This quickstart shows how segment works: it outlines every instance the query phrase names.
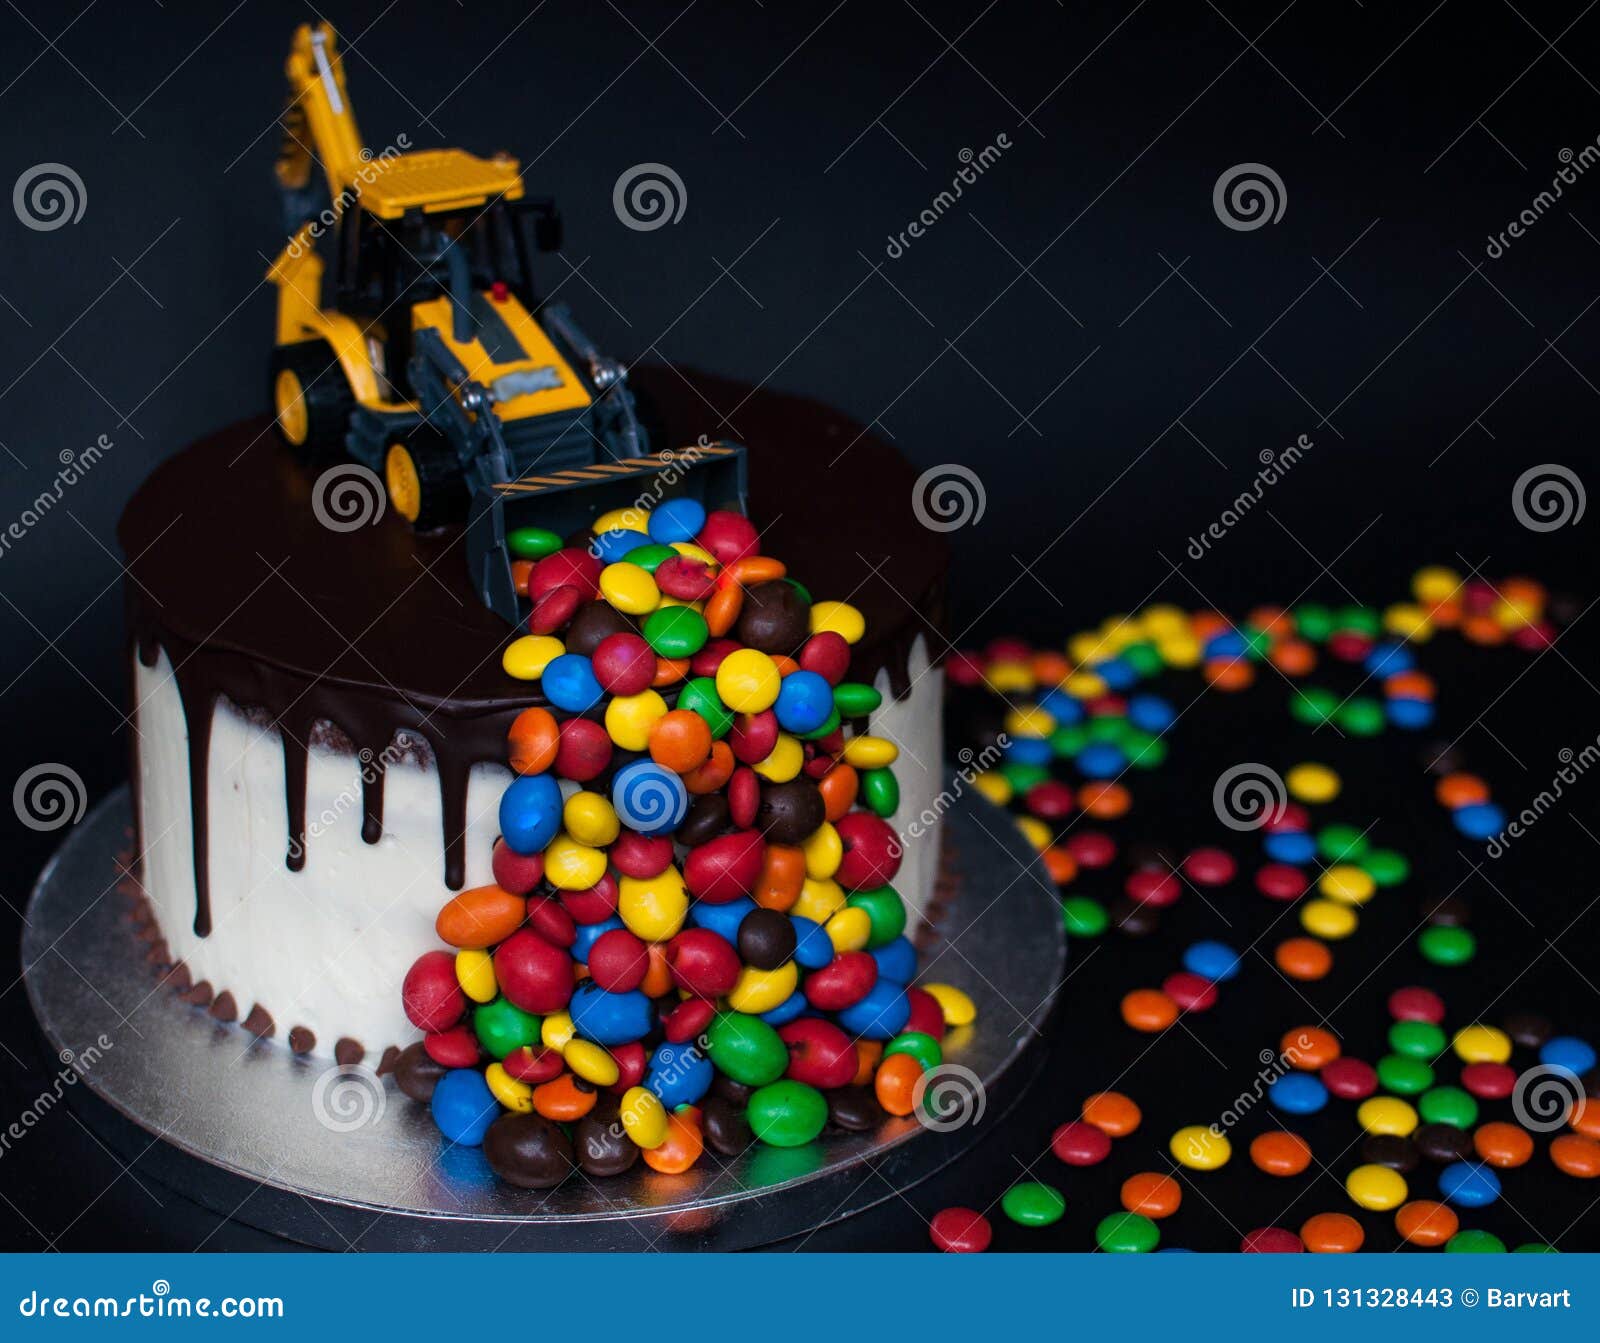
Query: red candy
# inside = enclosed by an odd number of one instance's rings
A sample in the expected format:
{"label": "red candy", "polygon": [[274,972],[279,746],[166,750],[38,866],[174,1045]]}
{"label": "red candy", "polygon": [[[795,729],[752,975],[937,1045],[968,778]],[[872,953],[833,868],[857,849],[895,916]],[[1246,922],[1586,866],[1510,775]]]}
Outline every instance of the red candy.
{"label": "red candy", "polygon": [[1182,865],[1184,873],[1197,885],[1208,886],[1221,886],[1233,880],[1237,872],[1237,864],[1230,854],[1220,849],[1212,848],[1201,848],[1193,851],[1185,858]]}
{"label": "red candy", "polygon": [[1281,901],[1291,901],[1299,898],[1307,888],[1307,878],[1301,870],[1288,864],[1273,863],[1265,865],[1256,872],[1255,883],[1258,891],[1269,898]]}
{"label": "red candy", "polygon": [[582,549],[567,548],[556,552],[536,562],[529,574],[528,592],[536,604],[541,597],[559,587],[570,586],[577,588],[582,596],[593,598],[599,594],[598,581],[602,566],[597,557]]}
{"label": "red candy", "polygon": [[731,991],[738,982],[742,966],[738,954],[727,940],[708,929],[690,928],[680,932],[671,939],[666,948],[667,963],[675,985],[698,997],[713,999]]}
{"label": "red candy", "polygon": [[937,1212],[929,1223],[930,1238],[938,1250],[950,1253],[980,1253],[987,1249],[992,1239],[992,1226],[980,1212],[964,1207],[950,1207]]}
{"label": "red candy", "polygon": [[682,1001],[662,1018],[662,1026],[666,1040],[676,1043],[683,1043],[698,1036],[707,1029],[716,1014],[716,1004],[703,999],[691,998]]}
{"label": "red candy", "polygon": [[734,640],[726,638],[713,638],[691,659],[691,670],[693,675],[699,677],[714,677],[722,662],[728,655],[739,650],[743,646]]}
{"label": "red candy", "polygon": [[492,852],[491,868],[495,883],[503,889],[517,895],[525,895],[536,887],[542,879],[544,867],[543,854],[519,855],[501,839],[497,839]]}
{"label": "red candy", "polygon": [[921,988],[913,987],[907,989],[907,997],[910,1007],[910,1015],[904,1030],[908,1032],[917,1032],[929,1035],[936,1040],[942,1040],[946,1028],[942,1008],[933,996]]}
{"label": "red candy", "polygon": [[871,955],[863,951],[841,952],[831,963],[808,976],[804,985],[805,996],[812,1006],[823,1011],[840,1011],[859,1001],[876,985],[879,967]]}
{"label": "red candy", "polygon": [[1326,647],[1332,656],[1344,662],[1355,662],[1363,660],[1370,652],[1374,644],[1370,637],[1358,631],[1343,630],[1336,632],[1329,637]]}
{"label": "red candy", "polygon": [[1410,986],[1397,989],[1388,997],[1387,1008],[1391,1015],[1398,1021],[1419,1021],[1437,1025],[1443,1022],[1446,1012],[1445,1004],[1438,995],[1423,987]]}
{"label": "red candy", "polygon": [[1341,1099],[1354,1101],[1364,1099],[1374,1094],[1378,1087],[1378,1078],[1374,1069],[1364,1061],[1351,1057],[1340,1057],[1324,1065],[1320,1071],[1321,1080],[1331,1094]]}
{"label": "red candy", "polygon": [[442,1032],[426,1036],[423,1043],[425,1051],[433,1061],[447,1068],[463,1068],[474,1067],[479,1062],[480,1050],[476,1035],[470,1026],[463,1024]]}
{"label": "red candy", "polygon": [[1304,1253],[1304,1246],[1299,1236],[1287,1229],[1276,1227],[1265,1227],[1251,1231],[1242,1238],[1240,1245],[1240,1253]]}
{"label": "red candy", "polygon": [[556,900],[550,897],[537,897],[529,900],[527,904],[528,923],[531,929],[546,941],[557,947],[565,949],[570,948],[576,940],[576,924],[570,913]]}
{"label": "red candy", "polygon": [[654,579],[660,591],[671,597],[685,601],[702,600],[710,596],[715,586],[714,576],[704,561],[682,555],[674,555],[660,562],[654,573]]}
{"label": "red candy", "polygon": [[606,637],[595,647],[592,659],[592,669],[601,686],[612,695],[633,695],[641,693],[652,685],[657,667],[656,656],[644,639],[635,633],[619,632]]}
{"label": "red candy", "polygon": [[947,658],[944,667],[946,678],[952,685],[966,687],[980,685],[984,680],[984,668],[982,658],[976,654],[958,651]]}
{"label": "red candy", "polygon": [[558,894],[562,905],[578,924],[591,925],[605,922],[615,914],[618,905],[619,891],[615,878],[608,871],[595,886],[586,891],[563,891]]}
{"label": "red candy", "polygon": [[586,719],[572,718],[561,723],[555,770],[562,777],[581,783],[592,780],[606,769],[612,757],[612,743],[604,728],[599,724]]}
{"label": "red candy", "polygon": [[733,726],[726,738],[736,759],[747,765],[758,765],[771,754],[778,740],[779,726],[776,715],[770,708],[756,714],[740,714],[736,716]]}
{"label": "red candy", "polygon": [[741,829],[748,829],[754,824],[760,803],[760,779],[748,766],[741,766],[735,770],[728,783],[726,797],[733,823]]}
{"label": "red candy", "polygon": [[610,1052],[619,1069],[619,1078],[610,1090],[619,1095],[642,1082],[647,1068],[648,1056],[642,1044],[637,1041],[610,1047]]}
{"label": "red candy", "polygon": [[592,944],[587,965],[592,980],[603,990],[619,993],[631,991],[641,984],[650,965],[645,945],[636,935],[625,929],[612,929],[603,934]]}
{"label": "red candy", "polygon": [[534,603],[529,621],[529,632],[536,635],[551,634],[568,624],[586,599],[584,592],[574,585],[564,585],[553,588]]}
{"label": "red candy", "polygon": [[801,669],[811,671],[821,676],[831,685],[837,685],[848,672],[850,657],[850,646],[838,632],[824,631],[812,635],[802,647],[797,660]]}
{"label": "red candy", "polygon": [[402,984],[402,1001],[404,1010],[411,1023],[423,1032],[434,1033],[446,1031],[457,1024],[467,1011],[467,1000],[457,980],[453,955],[447,951],[436,950],[422,954],[408,971]]}
{"label": "red candy", "polygon": [[801,1017],[779,1028],[778,1035],[789,1048],[790,1060],[786,1074],[789,1078],[825,1090],[847,1086],[854,1080],[859,1064],[852,1038],[833,1023],[816,1018]]}
{"label": "red candy", "polygon": [[1131,873],[1125,882],[1124,889],[1129,898],[1138,903],[1157,908],[1164,908],[1176,903],[1182,894],[1182,883],[1176,875],[1168,871],[1146,868]]}
{"label": "red candy", "polygon": [[756,831],[742,830],[730,835],[720,836],[690,850],[683,868],[684,883],[692,895],[713,904],[724,904],[752,892],[761,873],[765,848],[761,835]]}
{"label": "red candy", "polygon": [[501,1061],[504,1069],[514,1079],[535,1085],[551,1081],[565,1072],[565,1062],[560,1052],[547,1047],[523,1045],[513,1050]]}
{"label": "red candy", "polygon": [[1087,1166],[1097,1164],[1111,1154],[1112,1138],[1101,1129],[1081,1120],[1073,1120],[1056,1127],[1051,1139],[1051,1148],[1058,1159],[1071,1166]]}
{"label": "red candy", "polygon": [[701,547],[709,552],[725,567],[739,560],[759,553],[759,535],[754,525],[743,515],[724,510],[718,510],[709,514],[705,524],[696,540]]}
{"label": "red candy", "polygon": [[1300,833],[1309,829],[1310,823],[1309,813],[1305,807],[1298,803],[1290,801],[1277,808],[1262,828],[1269,834],[1284,832]]}
{"label": "red candy", "polygon": [[1513,1068],[1506,1064],[1483,1062],[1471,1064],[1463,1068],[1460,1075],[1461,1085],[1472,1095],[1481,1099],[1503,1099],[1511,1094],[1515,1087],[1517,1074]]}
{"label": "red candy", "polygon": [[1162,983],[1162,990],[1184,1011],[1206,1011],[1215,1005],[1218,996],[1214,983],[1197,974],[1185,970],[1169,975]]}
{"label": "red candy", "polygon": [[570,1000],[573,988],[573,962],[568,954],[527,929],[520,929],[500,944],[493,957],[496,980],[504,996],[523,1011],[543,1015],[564,1009]]}
{"label": "red candy", "polygon": [[1027,810],[1034,815],[1047,820],[1064,819],[1075,810],[1075,796],[1072,788],[1063,782],[1052,780],[1037,783],[1027,791],[1023,800]]}
{"label": "red candy", "polygon": [[844,855],[834,878],[845,888],[858,890],[871,889],[890,883],[899,871],[903,852],[899,838],[886,821],[870,812],[853,812],[841,818],[835,826],[844,847]]}
{"label": "red candy", "polygon": [[1082,869],[1100,869],[1110,864],[1116,858],[1116,845],[1110,837],[1100,832],[1085,830],[1066,839],[1067,848]]}
{"label": "red candy", "polygon": [[670,835],[648,837],[624,828],[607,852],[608,861],[619,872],[626,876],[641,880],[648,880],[661,874],[673,862],[674,848]]}

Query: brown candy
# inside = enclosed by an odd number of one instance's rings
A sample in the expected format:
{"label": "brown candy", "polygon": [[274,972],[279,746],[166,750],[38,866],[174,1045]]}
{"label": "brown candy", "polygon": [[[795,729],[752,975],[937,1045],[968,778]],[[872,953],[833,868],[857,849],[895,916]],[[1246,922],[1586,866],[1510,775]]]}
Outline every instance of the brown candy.
{"label": "brown candy", "polygon": [[534,1189],[552,1188],[561,1183],[574,1167],[572,1144],[556,1124],[535,1113],[505,1113],[489,1127],[483,1142],[483,1151],[489,1165],[500,1178],[521,1188]]}
{"label": "brown candy", "polygon": [[711,1089],[711,1094],[725,1099],[742,1111],[747,1105],[750,1098],[753,1094],[754,1088],[738,1082],[719,1071],[714,1077]]}
{"label": "brown candy", "polygon": [[701,1126],[703,1139],[714,1151],[729,1157],[739,1156],[753,1144],[754,1136],[745,1116],[745,1108],[719,1096],[711,1095],[702,1102]]}
{"label": "brown candy", "polygon": [[793,584],[784,579],[755,584],[747,590],[735,633],[740,643],[763,652],[793,656],[810,635],[810,604]]}
{"label": "brown candy", "polygon": [[595,650],[604,639],[615,633],[637,633],[636,628],[625,615],[605,601],[593,601],[580,608],[562,636],[566,651],[592,658]]}
{"label": "brown candy", "polygon": [[393,1068],[396,1084],[404,1095],[417,1102],[426,1103],[430,1102],[436,1084],[448,1070],[428,1055],[423,1045],[420,1041],[409,1046],[401,1052]]}
{"label": "brown candy", "polygon": [[691,800],[685,818],[675,833],[676,842],[688,848],[697,848],[733,828],[728,801],[721,792],[697,795]]}
{"label": "brown candy", "polygon": [[1532,1012],[1519,1012],[1506,1017],[1504,1024],[1505,1031],[1517,1045],[1533,1048],[1539,1048],[1550,1039],[1553,1032],[1553,1026],[1549,1019]]}
{"label": "brown candy", "polygon": [[815,782],[804,776],[782,783],[766,784],[762,789],[755,823],[770,843],[782,845],[799,845],[809,838],[826,820],[825,804]]}
{"label": "brown candy", "polygon": [[1390,1134],[1371,1134],[1362,1143],[1361,1154],[1363,1163],[1387,1167],[1401,1173],[1409,1172],[1416,1167],[1418,1158],[1416,1149],[1407,1138]]}
{"label": "brown candy", "polygon": [[619,1174],[631,1168],[638,1158],[640,1149],[626,1134],[621,1122],[619,1104],[614,1097],[606,1097],[577,1122],[574,1131],[574,1149],[577,1161],[583,1171],[592,1176],[607,1177]]}
{"label": "brown candy", "polygon": [[1412,1145],[1428,1160],[1440,1164],[1448,1164],[1474,1157],[1474,1147],[1471,1135],[1466,1131],[1447,1124],[1431,1123],[1418,1128],[1411,1136]]}
{"label": "brown candy", "polygon": [[853,1132],[861,1132],[875,1128],[886,1119],[887,1115],[871,1089],[863,1086],[849,1086],[827,1092],[829,1122],[838,1128]]}
{"label": "brown candy", "polygon": [[741,922],[737,932],[737,949],[742,962],[761,970],[775,970],[793,956],[796,946],[796,936],[793,924],[785,914],[766,908],[759,908],[749,913]]}

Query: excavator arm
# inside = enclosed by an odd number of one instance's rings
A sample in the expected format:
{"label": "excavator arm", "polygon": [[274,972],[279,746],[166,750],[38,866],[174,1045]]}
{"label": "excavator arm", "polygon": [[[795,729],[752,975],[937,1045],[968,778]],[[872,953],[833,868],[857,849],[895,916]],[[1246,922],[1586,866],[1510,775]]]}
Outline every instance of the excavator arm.
{"label": "excavator arm", "polygon": [[343,193],[355,184],[362,164],[362,141],[346,89],[343,64],[333,27],[325,21],[314,26],[303,23],[295,32],[285,67],[288,84],[288,99],[282,121],[283,139],[276,171],[284,190],[297,193],[310,189],[316,161],[320,161],[335,208]]}

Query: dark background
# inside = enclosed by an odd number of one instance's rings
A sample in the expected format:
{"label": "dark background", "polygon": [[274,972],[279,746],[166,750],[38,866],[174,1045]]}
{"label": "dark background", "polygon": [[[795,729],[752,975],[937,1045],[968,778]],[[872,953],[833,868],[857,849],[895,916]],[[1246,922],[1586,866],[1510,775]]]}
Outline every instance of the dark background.
{"label": "dark background", "polygon": [[[1593,477],[1600,287],[1600,174],[1585,175],[1499,260],[1484,248],[1600,130],[1594,5],[1525,6],[928,4],[436,5],[330,5],[366,142],[509,149],[565,208],[568,248],[545,272],[605,348],[825,397],[891,439],[921,468],[957,461],[978,471],[988,500],[982,521],[954,532],[953,641],[1019,630],[1046,640],[1157,597],[1240,612],[1263,600],[1394,601],[1418,564],[1438,560],[1494,578],[1529,571],[1587,604],[1596,595],[1591,519],[1542,535],[1516,524],[1511,487],[1525,468],[1552,461]],[[84,11],[23,1],[8,12],[0,78],[5,183],[45,160],[70,165],[88,192],[82,220],[49,233],[0,223],[0,522],[51,486],[59,453],[110,438],[107,456],[0,563],[0,660],[7,784],[35,762],[68,763],[97,798],[123,778],[119,509],[149,467],[192,438],[262,408],[273,299],[260,276],[282,242],[272,173],[284,54],[299,5],[102,4]],[[1440,655],[1444,725],[1510,806],[1548,784],[1559,747],[1580,748],[1600,733],[1595,667],[1582,617],[1552,654]],[[1070,983],[1049,1089],[916,1204],[989,1204],[1076,1105],[1127,1049],[1115,996],[1171,966],[1184,941],[1164,937],[1099,957]],[[51,1161],[0,1164],[18,1246],[188,1245],[202,1235],[169,1196],[159,1209],[61,1112]],[[1591,900],[1600,825],[1582,784],[1571,812],[1546,820],[1477,902],[1492,953],[1470,984],[1503,986]],[[1381,810],[1395,846],[1436,861],[1414,884],[1442,895],[1469,872],[1410,746],[1315,743],[1369,790],[1342,820]],[[27,890],[53,843],[6,818],[0,1043],[7,1095],[31,1096],[48,1076],[11,960]],[[1278,690],[1263,684],[1239,714],[1220,708],[1182,729],[1158,790],[1208,787],[1218,750],[1291,764]],[[1235,1095],[1239,1080],[1175,1033],[1126,1084],[1151,1113],[1149,1154],[1184,1114],[1161,1115],[1157,1096]],[[1565,1030],[1595,1028],[1595,916],[1589,914],[1523,982]],[[643,160],[670,164],[688,189],[683,220],[651,233],[623,228],[610,200],[617,176]],[[1224,228],[1211,204],[1218,175],[1242,161],[1268,164],[1286,185],[1283,219],[1253,232]],[[1252,481],[1260,455],[1303,434],[1315,448],[1209,556],[1194,562],[1184,549]],[[1130,1165],[1121,1153],[1068,1191],[1074,1213],[1046,1238],[1002,1230],[1009,1243],[1082,1249]],[[899,260],[884,250],[976,152],[1005,134],[1013,147]],[[914,1247],[925,1233],[900,1203],[812,1243]],[[1224,1246],[1238,1218],[1279,1211],[1249,1195],[1214,1226],[1192,1196],[1177,1242]],[[1244,1059],[1296,1022],[1293,999],[1231,1023]],[[1378,1053],[1382,997],[1348,1028]],[[1403,952],[1373,977],[1368,996],[1418,964]],[[1129,827],[1151,829],[1183,806],[1139,809]],[[1577,1182],[1558,1180],[1532,1201],[1577,1197]],[[1395,941],[1417,913],[1396,900]],[[1171,823],[1169,843],[1212,838]]]}

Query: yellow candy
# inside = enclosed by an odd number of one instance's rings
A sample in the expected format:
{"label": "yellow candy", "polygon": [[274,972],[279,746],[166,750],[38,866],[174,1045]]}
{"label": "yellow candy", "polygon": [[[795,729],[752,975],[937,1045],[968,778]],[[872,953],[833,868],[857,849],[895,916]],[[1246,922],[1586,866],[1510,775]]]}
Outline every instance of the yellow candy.
{"label": "yellow candy", "polygon": [[1025,693],[1034,689],[1036,682],[1032,669],[1025,663],[1010,661],[998,661],[989,666],[985,673],[985,680],[991,688],[1002,694]]}
{"label": "yellow candy", "polygon": [[1003,806],[1009,803],[1015,791],[1005,776],[993,771],[984,771],[973,777],[973,784],[983,796],[996,805]]}
{"label": "yellow candy", "polygon": [[825,880],[833,877],[841,864],[843,855],[842,841],[836,829],[831,823],[825,821],[802,846],[805,858],[805,866],[808,877],[818,880]]}
{"label": "yellow candy", "polygon": [[1157,651],[1166,665],[1176,669],[1189,669],[1198,665],[1203,658],[1203,650],[1199,641],[1187,636],[1174,636],[1157,641]]}
{"label": "yellow candy", "polygon": [[1155,604],[1144,609],[1139,618],[1139,624],[1145,634],[1154,640],[1167,636],[1187,634],[1190,626],[1189,618],[1180,608],[1169,604]]}
{"label": "yellow candy", "polygon": [[1444,566],[1430,566],[1419,570],[1413,577],[1411,586],[1413,594],[1419,602],[1433,604],[1451,599],[1459,590],[1463,581],[1456,571]]}
{"label": "yellow candy", "polygon": [[1049,736],[1056,726],[1056,719],[1046,710],[1037,705],[1011,709],[1005,716],[1003,724],[1005,732],[1014,738],[1041,739]]}
{"label": "yellow candy", "polygon": [[498,991],[491,953],[486,950],[462,950],[457,952],[455,959],[455,973],[459,985],[468,998],[477,1003],[487,1003],[494,999]]}
{"label": "yellow candy", "polygon": [[846,903],[846,897],[841,886],[833,879],[813,879],[809,877],[803,882],[801,892],[790,912],[824,925],[833,914]]}
{"label": "yellow candy", "polygon": [[597,535],[610,531],[624,530],[648,534],[648,511],[636,506],[631,506],[611,510],[600,515],[592,525],[593,532]]}
{"label": "yellow candy", "polygon": [[1300,912],[1300,921],[1307,932],[1326,940],[1340,940],[1354,933],[1359,920],[1356,912],[1351,906],[1327,899],[1315,899],[1303,903]]}
{"label": "yellow candy", "polygon": [[652,1150],[666,1141],[669,1129],[667,1110],[653,1092],[642,1086],[633,1086],[624,1094],[620,1108],[620,1116],[625,1133],[636,1145],[645,1150]]}
{"label": "yellow candy", "polygon": [[563,833],[557,836],[545,850],[545,878],[559,890],[581,891],[591,889],[605,876],[607,864],[605,852],[580,843],[570,835]]}
{"label": "yellow candy", "polygon": [[1341,785],[1339,776],[1327,766],[1310,762],[1297,765],[1290,769],[1284,781],[1291,796],[1300,801],[1313,804],[1331,801],[1338,795]]}
{"label": "yellow candy", "polygon": [[729,654],[719,665],[715,679],[717,691],[725,706],[739,713],[760,713],[776,702],[781,686],[781,678],[777,667],[770,657],[756,649],[744,648]]}
{"label": "yellow candy", "polygon": [[546,1047],[563,1053],[568,1043],[574,1038],[575,1030],[570,1013],[565,1010],[543,1016],[541,1024],[541,1043]]}
{"label": "yellow candy", "polygon": [[619,881],[618,913],[627,928],[642,940],[649,942],[666,942],[680,931],[687,913],[689,900],[681,875],[675,867],[669,866],[664,872],[647,880],[622,876]]}
{"label": "yellow candy", "polygon": [[789,998],[798,987],[798,968],[791,959],[770,972],[748,965],[742,968],[736,986],[727,996],[728,1005],[736,1011],[751,1015],[758,1015],[773,1010]]}
{"label": "yellow candy", "polygon": [[1359,1125],[1368,1133],[1403,1137],[1409,1135],[1418,1125],[1418,1114],[1411,1105],[1395,1097],[1376,1096],[1363,1101],[1357,1110],[1356,1115]]}
{"label": "yellow candy", "polygon": [[1538,620],[1541,614],[1541,607],[1537,601],[1526,599],[1501,598],[1495,602],[1492,612],[1495,619],[1504,629],[1513,630],[1527,626]]}
{"label": "yellow candy", "polygon": [[947,1026],[956,1027],[967,1025],[974,1021],[977,1015],[975,1004],[968,994],[955,986],[944,983],[928,983],[921,986],[938,1003]]}
{"label": "yellow candy", "polygon": [[533,1109],[532,1086],[510,1076],[498,1061],[486,1067],[484,1079],[491,1093],[499,1104],[508,1110],[525,1113]]}
{"label": "yellow candy", "polygon": [[813,603],[810,614],[810,629],[812,633],[831,632],[837,633],[849,644],[856,644],[865,633],[865,621],[861,611],[842,601],[825,600]]}
{"label": "yellow candy", "polygon": [[1108,690],[1106,683],[1098,674],[1088,670],[1079,670],[1066,677],[1062,683],[1062,688],[1069,694],[1080,699],[1091,699],[1105,695]]}
{"label": "yellow candy", "polygon": [[617,746],[630,751],[642,751],[648,748],[650,734],[655,725],[668,711],[665,700],[652,688],[635,694],[612,697],[605,710],[605,727],[608,735]]}
{"label": "yellow candy", "polygon": [[1375,1211],[1387,1211],[1399,1207],[1408,1197],[1408,1185],[1398,1171],[1382,1165],[1370,1164],[1357,1167],[1346,1178],[1345,1187],[1352,1200],[1362,1208]]}
{"label": "yellow candy", "polygon": [[798,739],[787,733],[779,733],[771,754],[752,767],[758,775],[774,783],[785,783],[797,777],[804,765],[804,748]]}
{"label": "yellow candy", "polygon": [[1428,612],[1416,605],[1398,603],[1388,607],[1384,612],[1383,621],[1384,628],[1390,633],[1417,643],[1427,642],[1433,634],[1433,621]]}
{"label": "yellow candy", "polygon": [[567,800],[563,809],[563,822],[566,832],[580,844],[598,849],[607,847],[617,839],[620,833],[620,821],[610,801],[600,794],[588,791],[574,792]]}
{"label": "yellow candy", "polygon": [[1023,816],[1016,819],[1017,828],[1035,850],[1041,852],[1052,843],[1052,833],[1048,825],[1038,818],[1030,816]]}
{"label": "yellow candy", "polygon": [[567,1042],[562,1051],[563,1060],[576,1076],[596,1086],[607,1087],[614,1085],[619,1079],[620,1069],[616,1061],[604,1047],[590,1041],[575,1038]]}
{"label": "yellow candy", "polygon": [[720,564],[712,554],[703,548],[692,542],[674,542],[670,547],[677,552],[686,557],[700,561],[708,565],[714,576],[720,569]]}
{"label": "yellow candy", "polygon": [[507,674],[519,680],[538,680],[549,662],[566,652],[561,640],[549,635],[525,635],[512,641],[503,654],[502,665]]}
{"label": "yellow candy", "polygon": [[626,614],[641,615],[654,611],[661,601],[661,594],[651,574],[637,565],[621,561],[606,566],[600,574],[599,583],[601,594],[615,609]]}
{"label": "yellow candy", "polygon": [[1505,1063],[1512,1053],[1512,1042],[1506,1033],[1495,1027],[1479,1023],[1463,1027],[1455,1033],[1452,1044],[1455,1052],[1464,1063]]}
{"label": "yellow candy", "polygon": [[1375,893],[1376,885],[1372,877],[1360,868],[1349,864],[1335,864],[1327,869],[1318,880],[1318,889],[1322,894],[1333,900],[1352,905],[1365,904]]}
{"label": "yellow candy", "polygon": [[1174,1133],[1169,1143],[1169,1151],[1180,1164],[1195,1170],[1215,1170],[1226,1164],[1231,1157],[1231,1145],[1226,1136],[1205,1126],[1194,1125],[1181,1128]]}
{"label": "yellow candy", "polygon": [[866,946],[872,931],[870,918],[866,910],[848,905],[838,911],[829,919],[824,928],[836,952],[861,951]]}
{"label": "yellow candy", "polygon": [[864,770],[884,768],[893,764],[899,757],[899,748],[895,743],[885,738],[864,733],[847,740],[843,754],[845,762],[857,769]]}

